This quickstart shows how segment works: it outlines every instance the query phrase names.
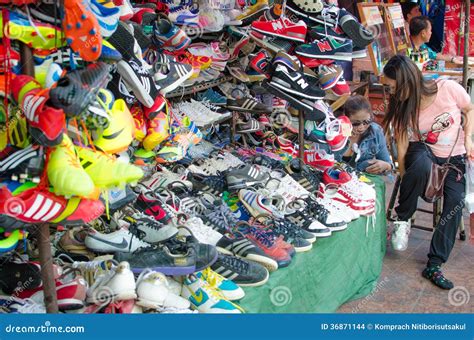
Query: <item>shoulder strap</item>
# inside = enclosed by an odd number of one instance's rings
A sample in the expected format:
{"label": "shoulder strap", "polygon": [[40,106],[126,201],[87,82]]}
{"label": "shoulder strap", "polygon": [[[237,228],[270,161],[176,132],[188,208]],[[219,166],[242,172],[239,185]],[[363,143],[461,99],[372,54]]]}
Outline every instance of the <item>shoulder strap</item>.
{"label": "shoulder strap", "polygon": [[455,147],[456,147],[457,142],[459,139],[460,132],[462,128],[462,126],[460,125],[458,130],[456,139],[451,150],[451,151],[447,160],[447,163],[449,163],[451,157]]}

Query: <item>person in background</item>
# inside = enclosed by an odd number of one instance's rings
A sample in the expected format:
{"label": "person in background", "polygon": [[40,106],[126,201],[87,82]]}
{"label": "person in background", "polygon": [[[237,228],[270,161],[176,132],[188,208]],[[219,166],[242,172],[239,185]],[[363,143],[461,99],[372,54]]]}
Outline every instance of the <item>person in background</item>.
{"label": "person in background", "polygon": [[421,275],[443,289],[450,289],[454,287],[453,283],[444,276],[440,266],[447,261],[454,245],[464,206],[465,187],[466,153],[472,160],[472,122],[474,118],[474,109],[470,97],[462,86],[451,80],[430,81],[424,79],[420,70],[408,57],[398,55],[391,58],[385,66],[383,71],[386,84],[390,87],[390,96],[388,108],[384,120],[384,126],[393,126],[398,152],[398,163],[401,180],[398,205],[395,209],[397,216],[391,237],[392,249],[399,251],[406,251],[411,227],[411,218],[417,208],[418,198],[423,196],[430,176],[433,162],[439,165],[445,164],[452,151],[452,156],[450,160],[451,167],[448,172],[444,183],[443,204],[441,215],[433,233],[427,263]]}
{"label": "person in background", "polygon": [[444,55],[440,53],[437,53],[425,44],[429,42],[432,34],[432,26],[431,22],[429,18],[425,16],[419,16],[414,18],[410,20],[409,28],[411,40],[414,52],[423,52],[427,55],[429,59],[434,60],[441,60],[448,61],[453,63],[462,64],[463,62],[463,58],[459,58],[455,56],[448,55]]}
{"label": "person in background", "polygon": [[419,5],[417,2],[403,2],[405,3],[401,3],[402,10],[405,21],[405,28],[407,33],[410,34],[409,28],[409,24],[411,20],[415,17],[421,16],[422,13],[421,13]]}
{"label": "person in background", "polygon": [[344,106],[344,113],[351,121],[353,128],[352,136],[349,139],[349,146],[341,159],[358,170],[373,174],[383,174],[393,169],[393,164],[388,151],[385,137],[381,126],[374,122],[370,102],[363,96],[357,95],[348,98]]}

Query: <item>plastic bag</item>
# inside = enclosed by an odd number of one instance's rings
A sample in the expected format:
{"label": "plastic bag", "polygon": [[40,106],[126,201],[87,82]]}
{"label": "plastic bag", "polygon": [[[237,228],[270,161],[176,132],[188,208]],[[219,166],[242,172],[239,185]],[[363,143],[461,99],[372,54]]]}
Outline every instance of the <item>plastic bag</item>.
{"label": "plastic bag", "polygon": [[466,192],[465,201],[466,207],[468,210],[470,214],[474,212],[474,161],[469,160],[466,165],[466,172],[465,176],[466,180]]}

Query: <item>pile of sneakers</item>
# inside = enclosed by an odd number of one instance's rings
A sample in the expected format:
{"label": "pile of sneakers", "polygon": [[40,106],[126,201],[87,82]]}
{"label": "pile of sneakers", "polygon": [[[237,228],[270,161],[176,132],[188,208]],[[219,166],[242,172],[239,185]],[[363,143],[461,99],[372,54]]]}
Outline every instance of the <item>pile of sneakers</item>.
{"label": "pile of sneakers", "polygon": [[[346,229],[351,221],[363,216],[374,223],[375,189],[351,168],[336,163],[333,153],[345,147],[352,128],[347,116],[336,117],[324,99],[329,90],[339,96],[349,92],[341,67],[333,63],[359,57],[373,38],[348,12],[317,0],[310,6],[299,0],[287,0],[285,13],[277,17],[266,1],[198,0],[135,1],[133,5],[127,0],[99,1],[64,1],[64,6],[44,0],[23,2],[14,0],[2,12],[1,84],[0,145],[0,310],[12,313],[45,312],[37,240],[30,228],[46,222],[57,231],[51,236],[54,263],[54,278],[60,311],[91,313],[243,313],[238,303],[246,295],[242,287],[264,286],[274,271],[291,265],[297,253],[311,251],[317,240]],[[34,76],[21,74],[20,42],[29,46],[33,54]],[[305,112],[304,132],[308,144],[298,145],[299,120],[289,112],[290,106]],[[304,160],[296,159],[302,150]]]}

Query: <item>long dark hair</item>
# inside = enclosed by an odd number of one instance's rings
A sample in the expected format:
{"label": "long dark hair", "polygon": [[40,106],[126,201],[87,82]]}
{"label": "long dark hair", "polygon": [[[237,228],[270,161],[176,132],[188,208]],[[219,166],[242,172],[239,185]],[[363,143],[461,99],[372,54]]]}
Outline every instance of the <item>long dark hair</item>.
{"label": "long dark hair", "polygon": [[419,131],[418,121],[422,97],[429,97],[436,94],[438,90],[435,81],[425,81],[420,70],[407,56],[397,55],[391,58],[385,66],[383,72],[386,77],[396,81],[395,93],[390,96],[388,110],[383,120],[383,124],[386,130],[391,123],[396,133],[403,136],[407,133],[407,128],[411,127],[415,132]]}

